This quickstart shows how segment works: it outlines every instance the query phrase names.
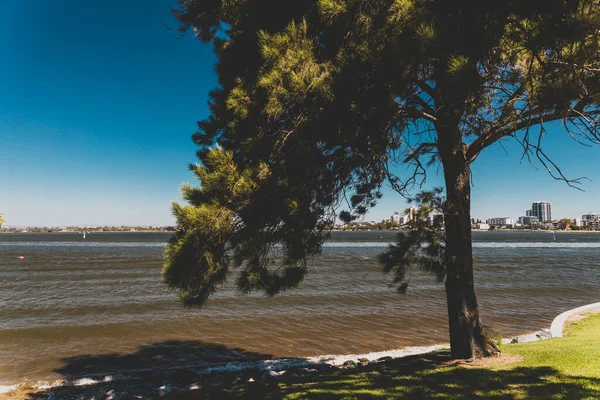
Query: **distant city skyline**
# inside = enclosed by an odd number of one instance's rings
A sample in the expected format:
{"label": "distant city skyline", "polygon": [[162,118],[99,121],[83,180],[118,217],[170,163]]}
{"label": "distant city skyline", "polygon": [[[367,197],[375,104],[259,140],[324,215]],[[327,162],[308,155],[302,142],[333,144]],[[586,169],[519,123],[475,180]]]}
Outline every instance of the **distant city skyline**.
{"label": "distant city skyline", "polygon": [[[153,226],[157,227],[164,226],[170,226],[174,223],[160,224],[151,224],[147,223],[145,224],[130,225],[126,224],[68,224],[46,225],[38,225],[34,224],[18,225],[5,224],[5,227],[19,227],[17,228],[32,226],[41,227],[45,226],[52,227],[81,226],[97,227],[106,226],[112,227],[125,226],[145,227]],[[532,203],[532,209],[526,210],[517,217],[510,215],[501,215],[499,214],[483,218],[471,216],[474,219],[484,221],[491,219],[496,219],[509,218],[517,222],[522,217],[532,215],[538,217],[537,212],[532,212],[537,202],[538,203],[549,203],[552,208],[552,201],[538,200],[533,202]],[[380,211],[376,208],[372,209],[370,213],[365,216],[364,221],[373,221],[377,222],[385,220],[388,220],[392,222],[399,222],[406,215],[405,211],[413,206],[407,203],[404,209],[395,211],[390,215],[379,219],[368,218],[374,214],[374,211]],[[587,214],[599,214],[593,210],[576,215],[566,215],[558,217],[551,215],[550,220],[558,220],[563,218],[567,218],[581,220],[581,218]],[[398,217],[399,221],[395,221],[395,217]],[[541,218],[542,222],[545,219]]]}
{"label": "distant city skyline", "polygon": [[[164,26],[177,26],[169,12],[178,3],[159,0],[124,2],[109,1],[92,3],[73,0],[25,0],[5,3],[0,18],[0,50],[6,62],[0,63],[0,207],[8,226],[53,226],[76,225],[111,226],[174,225],[169,202],[180,201],[179,188],[182,182],[197,184],[187,167],[195,161],[196,148],[190,139],[198,121],[208,115],[208,92],[217,85],[214,69],[215,57],[211,48],[189,35],[182,37]],[[510,217],[516,220],[536,200],[543,199],[552,202],[552,219],[579,218],[585,213],[600,213],[600,146],[584,147],[571,140],[566,133],[549,126],[543,140],[546,151],[569,177],[588,176],[592,181],[584,181],[583,193],[553,179],[545,170],[537,170],[521,159],[522,148],[510,139],[485,150],[473,165],[472,218],[484,220],[495,217]],[[365,216],[365,220],[380,221],[410,206],[386,187],[381,202]],[[433,165],[425,189],[443,185],[443,175]],[[402,177],[405,168],[400,164],[392,170]]]}

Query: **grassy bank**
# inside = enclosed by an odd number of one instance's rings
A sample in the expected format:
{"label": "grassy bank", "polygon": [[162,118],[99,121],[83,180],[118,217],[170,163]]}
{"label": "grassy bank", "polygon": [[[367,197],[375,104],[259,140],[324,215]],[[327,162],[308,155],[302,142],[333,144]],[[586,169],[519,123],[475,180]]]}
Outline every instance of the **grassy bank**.
{"label": "grassy bank", "polygon": [[459,399],[600,399],[600,313],[573,324],[567,328],[565,337],[524,344],[504,345],[501,360],[486,360],[479,364],[456,363],[449,360],[447,351],[395,360],[364,367],[314,375],[286,378],[276,381],[241,383],[219,388],[206,388],[184,393],[174,393],[160,399],[183,400],[212,398],[217,399],[239,397],[265,399],[298,399],[311,398],[334,399],[356,398]]}

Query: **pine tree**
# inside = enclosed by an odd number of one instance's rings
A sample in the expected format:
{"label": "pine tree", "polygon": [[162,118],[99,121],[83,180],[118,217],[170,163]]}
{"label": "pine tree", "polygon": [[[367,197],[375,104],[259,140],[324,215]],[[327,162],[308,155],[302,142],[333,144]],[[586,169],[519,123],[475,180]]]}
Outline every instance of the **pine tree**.
{"label": "pine tree", "polygon": [[[496,350],[486,344],[474,287],[470,215],[470,167],[484,148],[506,139],[517,140],[527,160],[537,159],[553,177],[578,187],[580,181],[568,179],[541,146],[549,125],[582,143],[599,143],[600,57],[600,3],[596,0],[467,1],[463,0],[180,0],[180,8],[174,11],[183,32],[192,29],[200,40],[215,45],[219,86],[211,93],[210,114],[193,136],[201,164],[191,167],[202,183],[200,187],[184,186],[183,193],[188,205],[173,205],[178,230],[168,245],[163,273],[167,285],[179,291],[186,306],[202,305],[236,267],[241,270],[236,284],[242,292],[262,291],[270,295],[298,286],[307,270],[307,259],[318,253],[336,216],[350,222],[365,214],[382,196],[381,186],[388,183],[401,195],[409,198],[424,184],[428,165],[441,165],[445,180],[443,255],[439,264],[447,295],[451,352],[456,359],[491,354]],[[400,268],[408,252],[384,260],[387,269]],[[405,177],[393,173],[397,164],[404,164],[412,171]],[[406,281],[395,279],[401,289]]]}

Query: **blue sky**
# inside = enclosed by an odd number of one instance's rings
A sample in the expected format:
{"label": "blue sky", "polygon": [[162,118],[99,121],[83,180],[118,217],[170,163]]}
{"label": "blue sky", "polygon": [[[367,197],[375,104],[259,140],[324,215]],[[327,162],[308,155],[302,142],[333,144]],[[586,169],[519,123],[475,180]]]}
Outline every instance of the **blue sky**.
{"label": "blue sky", "polygon": [[[168,11],[176,2],[143,0],[89,2],[77,0],[23,0],[4,3],[0,19],[0,136],[0,206],[8,225],[162,225],[173,224],[169,202],[179,199],[179,184],[194,181],[186,166],[195,160],[195,147],[189,138],[196,128],[196,121],[207,115],[207,94],[216,84],[212,50],[189,35],[183,38],[162,24],[176,26]],[[600,211],[600,146],[587,148],[572,142],[563,131],[551,130],[546,143],[548,151],[570,177],[586,176],[593,180],[584,184],[585,192],[579,192],[553,180],[545,171],[536,170],[526,163],[519,164],[520,151],[514,143],[506,143],[507,155],[501,145],[486,150],[473,166],[472,216],[483,219],[494,216],[519,217],[536,200],[552,201],[554,217],[580,217],[583,212]],[[380,220],[407,206],[398,196],[388,193],[366,220]],[[432,171],[428,185],[439,185],[442,179]]]}

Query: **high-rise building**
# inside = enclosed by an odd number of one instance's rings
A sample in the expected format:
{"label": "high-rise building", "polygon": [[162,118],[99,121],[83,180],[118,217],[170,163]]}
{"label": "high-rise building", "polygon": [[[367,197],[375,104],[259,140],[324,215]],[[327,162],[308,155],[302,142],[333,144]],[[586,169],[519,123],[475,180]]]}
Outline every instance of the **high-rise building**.
{"label": "high-rise building", "polygon": [[532,204],[531,215],[537,217],[540,222],[552,221],[551,212],[551,203],[546,201],[537,201]]}

